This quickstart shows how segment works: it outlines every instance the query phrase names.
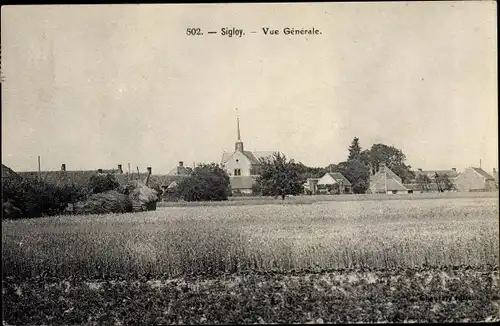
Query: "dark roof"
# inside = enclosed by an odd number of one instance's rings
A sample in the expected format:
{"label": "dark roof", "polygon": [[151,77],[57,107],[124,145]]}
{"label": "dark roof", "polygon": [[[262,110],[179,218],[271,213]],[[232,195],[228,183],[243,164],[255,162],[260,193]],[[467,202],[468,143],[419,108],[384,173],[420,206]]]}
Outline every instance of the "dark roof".
{"label": "dark roof", "polygon": [[15,172],[11,169],[3,164],[2,165],[2,169],[1,173],[2,175],[2,179],[5,178],[13,178],[20,179],[22,178],[19,174]]}
{"label": "dark roof", "polygon": [[[40,173],[42,181],[59,186],[74,184],[83,186],[87,185],[91,177],[98,174],[97,171],[43,171]],[[38,172],[19,172],[20,176],[30,179],[36,179],[38,176]]]}
{"label": "dark roof", "polygon": [[455,170],[451,170],[453,169],[449,170],[431,170],[415,171],[415,174],[416,176],[421,175],[427,175],[431,177],[435,175],[436,173],[440,176],[444,175],[445,173],[448,177],[452,178],[456,177],[460,174]]}
{"label": "dark roof", "polygon": [[256,179],[256,177],[252,176],[238,176],[234,177],[231,177],[230,180],[231,187],[233,190],[244,189],[251,189]]}
{"label": "dark roof", "polygon": [[471,168],[478,173],[487,180],[494,180],[494,177],[489,174],[481,168],[477,168],[473,167]]}
{"label": "dark roof", "polygon": [[[188,176],[182,175],[156,175],[152,174],[149,179],[148,186],[152,187],[156,186],[165,187],[169,186],[171,182],[175,181],[178,182]],[[124,173],[120,174],[116,174],[114,175],[117,181],[120,185],[127,185],[130,181],[137,180],[138,176],[141,181],[144,181],[147,176],[147,173],[134,174],[130,174],[130,179],[128,173]]]}

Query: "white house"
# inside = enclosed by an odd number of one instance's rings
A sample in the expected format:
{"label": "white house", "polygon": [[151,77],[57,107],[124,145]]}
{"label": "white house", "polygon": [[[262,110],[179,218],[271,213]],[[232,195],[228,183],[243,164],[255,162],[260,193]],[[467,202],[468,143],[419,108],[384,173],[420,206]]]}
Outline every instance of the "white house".
{"label": "white house", "polygon": [[352,186],[349,180],[342,175],[343,174],[336,172],[332,173],[327,173],[320,178],[317,183],[318,191],[322,192],[326,190],[326,192],[331,192],[334,188],[339,189],[332,191],[337,191],[340,193],[352,193]]}
{"label": "white house", "polygon": [[235,144],[235,148],[233,152],[224,152],[221,161],[221,167],[227,172],[230,177],[231,187],[234,193],[251,194],[253,185],[260,172],[261,163],[259,159],[271,157],[276,152],[270,151],[245,151],[243,143],[241,140],[239,118],[237,118],[237,140]]}

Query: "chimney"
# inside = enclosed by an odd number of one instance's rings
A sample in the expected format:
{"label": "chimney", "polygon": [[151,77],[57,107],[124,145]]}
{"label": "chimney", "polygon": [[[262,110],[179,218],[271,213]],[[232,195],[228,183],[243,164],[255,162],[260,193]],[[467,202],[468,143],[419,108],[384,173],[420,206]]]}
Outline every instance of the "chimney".
{"label": "chimney", "polygon": [[67,165],[63,164],[61,166],[61,171],[66,171],[66,166]]}
{"label": "chimney", "polygon": [[453,171],[456,172],[456,168],[452,168]]}
{"label": "chimney", "polygon": [[150,174],[151,176],[152,172],[152,167],[147,167],[147,171],[149,175]]}
{"label": "chimney", "polygon": [[118,164],[118,173],[121,173],[119,174],[123,173],[122,166],[122,164]]}
{"label": "chimney", "polygon": [[183,167],[183,161],[179,161],[179,167]]}

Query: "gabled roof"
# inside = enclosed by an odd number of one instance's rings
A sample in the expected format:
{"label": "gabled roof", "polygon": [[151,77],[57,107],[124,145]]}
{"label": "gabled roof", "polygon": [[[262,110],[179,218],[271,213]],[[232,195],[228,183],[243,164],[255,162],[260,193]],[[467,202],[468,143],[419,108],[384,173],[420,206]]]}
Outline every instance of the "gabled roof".
{"label": "gabled roof", "polygon": [[409,190],[401,183],[400,179],[394,178],[391,174],[392,171],[386,167],[384,173],[378,172],[370,178],[370,185],[369,189],[373,192],[385,192],[385,190],[390,191],[402,191]]}
{"label": "gabled roof", "polygon": [[191,169],[184,166],[177,166],[168,173],[167,175],[174,176],[186,176],[190,175],[191,171]]}
{"label": "gabled roof", "polygon": [[223,155],[221,161],[222,164],[226,163],[234,153],[233,151],[233,153],[223,152]]}
{"label": "gabled roof", "polygon": [[243,154],[250,160],[251,164],[256,165],[257,165],[261,164],[259,160],[252,152],[248,151],[243,151]]}
{"label": "gabled roof", "polygon": [[487,180],[495,180],[494,177],[489,174],[481,168],[470,167],[472,168],[472,169],[483,177]]}
{"label": "gabled roof", "polygon": [[20,179],[22,178],[19,174],[15,172],[11,169],[3,164],[2,165],[2,172],[1,170],[2,179],[5,178],[13,178]]}
{"label": "gabled roof", "polygon": [[[267,158],[271,156],[277,152],[269,151],[242,151],[243,155],[245,155],[253,165],[259,165],[261,164],[260,159],[263,158]],[[222,157],[221,162],[222,164],[226,163],[233,155],[236,152],[229,153],[224,151]]]}
{"label": "gabled roof", "polygon": [[350,182],[345,176],[338,172],[327,173],[337,181],[342,181],[343,184],[349,186],[351,186],[351,184]]}

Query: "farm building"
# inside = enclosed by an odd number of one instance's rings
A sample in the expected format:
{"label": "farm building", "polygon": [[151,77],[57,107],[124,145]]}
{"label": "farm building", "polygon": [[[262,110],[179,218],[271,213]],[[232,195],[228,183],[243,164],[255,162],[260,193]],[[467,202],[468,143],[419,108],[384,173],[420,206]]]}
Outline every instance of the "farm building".
{"label": "farm building", "polygon": [[494,191],[498,189],[494,177],[489,174],[481,168],[469,167],[464,170],[455,180],[455,184],[458,190],[461,191],[471,192],[472,191]]}
{"label": "farm building", "polygon": [[[434,192],[438,192],[439,190],[438,186],[435,181],[436,179],[436,175],[439,177],[443,177],[446,175],[453,185],[455,191],[456,191],[455,180],[460,173],[454,168],[447,170],[426,170],[418,169],[415,173],[415,179],[412,179],[409,183],[405,183],[404,186],[409,189],[411,193]],[[423,184],[418,182],[419,176],[426,176],[430,179],[428,184]]]}
{"label": "farm building", "polygon": [[1,171],[2,176],[2,180],[7,179],[20,179],[22,178],[19,174],[15,172],[11,169],[3,164],[2,165],[2,173]]}
{"label": "farm building", "polygon": [[333,193],[337,193],[341,194],[346,193],[352,193],[352,186],[349,180],[344,176],[340,173],[336,172],[329,172],[324,175],[319,179],[317,183],[317,187],[319,192]]}
{"label": "farm building", "polygon": [[410,192],[410,190],[402,184],[402,179],[386,166],[384,162],[379,165],[379,171],[373,175],[370,176],[370,184],[367,193],[375,193],[398,194],[406,194]]}
{"label": "farm building", "polygon": [[440,176],[447,175],[449,179],[453,182],[459,174],[456,169],[457,168],[452,168],[449,170],[426,170],[418,169],[415,173],[416,178],[420,175],[427,175],[432,181],[437,173]]}
{"label": "farm building", "polygon": [[139,179],[143,180],[150,174],[148,185],[154,188],[166,189],[174,181],[178,182],[189,174],[191,170],[183,166],[182,162],[179,162],[179,166],[174,169],[168,175],[153,175],[151,167],[147,167],[147,172],[133,172],[129,173],[123,171],[121,164],[118,164],[116,169],[104,169],[90,170],[72,171],[66,169],[66,164],[61,164],[61,170],[55,171],[27,172],[19,172],[18,175],[25,178],[32,179],[36,179],[40,176],[42,181],[58,186],[70,185],[73,184],[79,186],[87,186],[92,176],[99,175],[112,174],[116,180],[121,185],[126,185],[131,181]]}
{"label": "farm building", "polygon": [[[53,185],[58,186],[74,185],[81,186],[86,186],[93,175],[103,174],[104,173],[102,169],[95,170],[77,171],[66,171],[66,165],[62,163],[61,170],[57,171],[23,172],[18,172],[19,175],[27,179],[36,179],[40,178],[41,180]],[[118,171],[117,169],[112,171]]]}
{"label": "farm building", "polygon": [[228,174],[230,178],[230,182],[233,193],[250,194],[252,193],[252,188],[258,175],[261,166],[260,159],[272,156],[276,152],[270,151],[245,151],[241,140],[239,118],[237,118],[237,140],[235,144],[235,150],[232,152],[224,152],[221,161],[221,166]]}

